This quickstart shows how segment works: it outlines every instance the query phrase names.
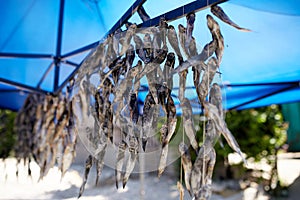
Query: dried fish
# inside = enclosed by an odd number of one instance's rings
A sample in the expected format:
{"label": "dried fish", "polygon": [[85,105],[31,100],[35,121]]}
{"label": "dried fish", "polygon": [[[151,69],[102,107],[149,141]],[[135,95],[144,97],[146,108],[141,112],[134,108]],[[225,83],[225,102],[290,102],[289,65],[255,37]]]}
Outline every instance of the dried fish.
{"label": "dried fish", "polygon": [[207,66],[205,66],[205,70],[200,84],[196,89],[198,96],[200,102],[203,103],[207,95],[208,95],[209,89],[210,86],[214,77],[218,66],[216,58],[212,57],[208,62]]}
{"label": "dried fish", "polygon": [[179,24],[178,27],[178,33],[179,41],[180,45],[183,50],[183,51],[188,58],[190,57],[189,50],[186,46],[187,37],[186,28],[181,24]]}
{"label": "dried fish", "polygon": [[82,195],[84,191],[85,187],[88,177],[89,173],[93,163],[93,157],[90,155],[89,155],[86,161],[85,166],[85,170],[84,175],[83,182],[80,188],[78,197],[79,199]]}
{"label": "dried fish", "polygon": [[200,188],[199,188],[197,196],[195,196],[195,199],[210,199],[210,198],[212,194],[212,176],[214,167],[216,160],[216,154],[214,149],[212,149],[209,154],[207,158],[204,160],[206,161],[205,166],[205,174],[203,182]]}
{"label": "dried fish", "polygon": [[167,101],[166,109],[167,111],[167,120],[160,130],[161,135],[162,149],[159,165],[158,170],[158,177],[160,177],[164,170],[166,166],[167,161],[168,149],[169,143],[175,131],[177,122],[176,111],[176,109],[173,98],[169,95]]}
{"label": "dried fish", "polygon": [[183,101],[185,95],[184,92],[185,94],[186,84],[186,79],[188,71],[186,70],[185,70],[179,73],[179,75],[180,80],[179,81],[179,86],[178,97],[180,101]]}
{"label": "dried fish", "polygon": [[137,11],[137,12],[139,16],[142,20],[144,22],[150,19],[149,15],[147,14],[143,6],[140,6]]}
{"label": "dried fish", "polygon": [[231,148],[240,155],[246,165],[247,163],[243,155],[237,142],[232,134],[227,127],[225,121],[219,116],[217,107],[214,105],[208,102],[204,102],[204,109],[206,110],[205,114],[206,114],[208,118],[212,119],[216,127],[217,131],[221,132],[224,137]]}
{"label": "dried fish", "polygon": [[198,152],[199,145],[196,139],[195,133],[196,133],[194,125],[193,117],[192,112],[192,108],[190,102],[187,98],[185,98],[181,101],[180,105],[182,109],[182,116],[184,123],[184,127],[185,133],[189,139],[190,142],[195,151]]}
{"label": "dried fish", "polygon": [[186,49],[189,49],[190,43],[191,42],[194,28],[194,24],[196,16],[194,12],[189,13],[186,17],[187,21],[186,35],[185,46]]}
{"label": "dried fish", "polygon": [[155,104],[154,99],[151,93],[149,92],[146,97],[145,100],[143,109],[142,122],[142,147],[145,152],[145,150],[147,141],[149,136],[150,136],[151,128],[153,120],[153,116],[154,106]]}
{"label": "dried fish", "polygon": [[187,145],[181,142],[179,145],[179,150],[181,157],[181,163],[183,167],[184,171],[184,173],[185,185],[190,195],[192,195],[191,190],[190,181],[192,170],[192,164],[191,157],[189,152],[188,147]]}
{"label": "dried fish", "polygon": [[178,198],[181,200],[183,200],[184,196],[184,189],[182,185],[178,180],[177,183],[177,188],[179,192],[180,197]]}
{"label": "dried fish", "polygon": [[180,65],[183,61],[183,59],[178,43],[179,45],[178,39],[174,26],[170,25],[168,26],[167,37],[170,44],[174,50],[178,58],[179,62]]}
{"label": "dried fish", "polygon": [[166,61],[164,67],[163,71],[164,79],[167,83],[167,85],[170,90],[170,92],[173,88],[173,77],[170,76],[172,75],[170,75],[174,68],[175,62],[175,54],[171,52],[172,53],[168,53]]}
{"label": "dried fish", "polygon": [[162,41],[163,45],[166,45],[166,41],[167,33],[168,25],[166,19],[163,17],[161,17],[159,23],[159,29],[160,37]]}
{"label": "dried fish", "polygon": [[144,44],[143,43],[142,39],[136,34],[134,35],[133,36],[133,41],[134,39],[136,53],[140,59],[144,62],[145,62],[145,58],[146,60],[145,55],[143,49]]}
{"label": "dried fish", "polygon": [[213,5],[215,6],[211,6],[211,12],[220,19],[224,22],[232,26],[241,31],[250,32],[251,32],[251,30],[246,28],[243,28],[238,25],[231,20],[227,15],[222,8],[217,5]]}
{"label": "dried fish", "polygon": [[168,149],[169,144],[167,142],[162,148],[160,159],[158,169],[158,177],[160,177],[164,171],[166,166],[167,161]]}
{"label": "dried fish", "polygon": [[222,103],[222,94],[220,86],[216,83],[214,83],[211,88],[210,90],[209,101],[211,103],[217,107],[218,109],[219,115],[221,119],[224,119],[224,113]]}
{"label": "dried fish", "polygon": [[119,143],[118,147],[118,151],[116,165],[115,170],[116,186],[117,190],[118,188],[118,183],[121,179],[121,174],[124,161],[125,157],[125,153],[127,146],[126,142],[123,140]]}
{"label": "dried fish", "polygon": [[129,143],[128,147],[129,151],[129,159],[128,157],[125,173],[123,179],[123,187],[124,189],[126,185],[130,175],[132,172],[134,168],[136,160],[137,160],[138,154],[138,149],[139,145],[138,141],[136,137],[132,135],[130,135],[129,138]]}
{"label": "dried fish", "polygon": [[132,38],[136,31],[137,27],[137,25],[135,24],[131,24],[128,28],[126,32],[126,34],[124,38],[123,45],[122,43],[122,48],[120,54],[121,55],[123,55],[127,50],[129,48],[130,42]]}
{"label": "dried fish", "polygon": [[207,25],[212,35],[214,41],[215,39],[217,43],[217,47],[215,51],[217,59],[218,59],[218,65],[220,65],[223,56],[224,46],[224,39],[221,33],[219,25],[213,18],[212,16],[208,15],[207,16]]}
{"label": "dried fish", "polygon": [[[183,62],[182,64],[175,68],[172,75],[175,73],[179,73],[187,69],[191,66],[197,67],[201,66],[201,64],[209,58],[215,51],[217,47],[216,42],[216,40],[214,40],[207,44],[206,44],[201,53],[192,57],[189,59]],[[201,71],[199,68],[198,71]]]}

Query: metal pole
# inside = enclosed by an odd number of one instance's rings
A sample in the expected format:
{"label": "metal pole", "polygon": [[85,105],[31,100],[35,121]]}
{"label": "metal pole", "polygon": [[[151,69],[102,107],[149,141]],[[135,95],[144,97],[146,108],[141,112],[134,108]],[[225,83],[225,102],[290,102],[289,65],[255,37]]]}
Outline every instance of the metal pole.
{"label": "metal pole", "polygon": [[63,24],[64,8],[65,0],[60,0],[59,20],[58,23],[57,40],[56,51],[56,55],[54,59],[55,66],[54,79],[54,91],[58,88],[59,84],[59,75],[61,60],[61,54],[62,40],[63,28]]}

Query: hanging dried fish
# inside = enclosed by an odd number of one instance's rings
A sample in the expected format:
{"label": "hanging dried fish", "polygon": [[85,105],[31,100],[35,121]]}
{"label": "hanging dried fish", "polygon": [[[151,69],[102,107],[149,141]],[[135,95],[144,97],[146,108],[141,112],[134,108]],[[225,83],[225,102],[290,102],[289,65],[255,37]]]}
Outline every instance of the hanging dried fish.
{"label": "hanging dried fish", "polygon": [[231,26],[232,26],[241,31],[250,32],[251,32],[251,30],[246,28],[243,28],[238,25],[231,20],[226,14],[222,8],[217,5],[213,5],[215,6],[211,6],[211,12],[220,19],[224,22],[230,25]]}
{"label": "hanging dried fish", "polygon": [[145,150],[147,141],[150,136],[151,129],[153,120],[153,114],[155,102],[153,97],[151,93],[149,92],[146,97],[144,103],[142,119],[142,147],[145,152]]}
{"label": "hanging dried fish", "polygon": [[123,187],[124,189],[126,185],[130,175],[133,170],[136,161],[138,156],[138,152],[139,144],[137,138],[133,135],[129,135],[129,143],[128,147],[129,151],[129,159],[128,157],[125,173],[123,179]]}
{"label": "hanging dried fish", "polygon": [[212,35],[214,41],[215,39],[217,43],[217,47],[215,51],[217,59],[218,59],[218,65],[220,66],[223,55],[224,47],[224,39],[221,33],[219,25],[213,18],[212,16],[208,15],[206,16],[207,20],[207,25]]}
{"label": "hanging dried fish", "polygon": [[147,14],[143,6],[140,6],[137,11],[137,12],[139,16],[142,20],[144,22],[150,19],[149,15]]}
{"label": "hanging dried fish", "polygon": [[182,200],[183,200],[184,196],[184,189],[182,185],[178,180],[177,182],[177,188],[179,192],[179,199]]}
{"label": "hanging dried fish", "polygon": [[137,27],[137,25],[135,24],[131,24],[128,28],[126,32],[126,34],[124,38],[121,39],[123,39],[121,53],[120,51],[120,55],[123,55],[127,50],[129,48],[130,42],[132,38],[136,31]]}
{"label": "hanging dried fish", "polygon": [[192,37],[194,28],[194,24],[196,16],[194,12],[189,13],[186,17],[187,21],[186,35],[185,46],[186,49],[189,49],[191,40],[192,40]]}
{"label": "hanging dried fish", "polygon": [[198,96],[199,101],[203,104],[203,103],[205,99],[208,94],[210,86],[214,77],[218,66],[216,58],[212,57],[208,62],[208,63],[206,66],[204,63],[205,69],[200,85],[196,89]]}
{"label": "hanging dried fish", "polygon": [[192,195],[191,190],[190,182],[192,170],[192,163],[189,151],[187,145],[183,143],[180,143],[179,146],[179,150],[181,157],[181,164],[183,167],[184,173],[185,185],[190,195]]}
{"label": "hanging dried fish", "polygon": [[179,81],[179,86],[178,97],[181,102],[183,101],[185,95],[186,83],[186,79],[188,71],[186,70],[185,70],[179,73],[179,75],[180,80]]}
{"label": "hanging dried fish", "polygon": [[196,139],[195,133],[196,133],[194,125],[193,117],[192,112],[192,108],[190,102],[187,98],[185,98],[181,101],[180,105],[182,109],[182,117],[184,122],[183,126],[184,126],[185,133],[189,139],[190,143],[196,152],[198,152],[199,145]]}
{"label": "hanging dried fish", "polygon": [[127,146],[126,142],[123,140],[119,143],[118,148],[117,159],[115,167],[115,173],[116,187],[118,190],[118,183],[121,179],[121,174],[124,162],[125,157],[125,153]]}
{"label": "hanging dried fish", "polygon": [[178,58],[179,62],[180,65],[183,62],[183,58],[181,52],[179,48],[179,44],[178,39],[174,26],[170,25],[168,26],[167,37],[170,44],[174,50]]}
{"label": "hanging dried fish", "polygon": [[93,163],[93,157],[90,155],[89,155],[86,161],[85,167],[84,178],[83,182],[80,188],[78,197],[79,199],[82,195],[84,191],[85,187],[88,177],[89,173]]}
{"label": "hanging dried fish", "polygon": [[161,135],[162,149],[159,165],[158,170],[158,176],[159,178],[165,169],[167,160],[168,150],[169,143],[175,131],[177,122],[176,109],[173,99],[171,96],[172,95],[169,95],[167,101],[166,109],[167,111],[167,120],[160,130]]}
{"label": "hanging dried fish", "polygon": [[214,123],[216,127],[217,131],[221,132],[224,137],[231,148],[240,155],[243,160],[246,165],[247,163],[243,155],[237,142],[232,134],[227,127],[225,121],[219,117],[218,110],[216,106],[208,102],[204,102],[204,108],[206,111],[205,113],[209,119],[213,120]]}
{"label": "hanging dried fish", "polygon": [[171,92],[173,88],[173,77],[171,77],[171,72],[173,71],[175,63],[175,54],[171,52],[172,53],[168,53],[166,61],[164,66],[163,73],[164,77],[164,81],[167,82],[167,85]]}
{"label": "hanging dried fish", "polygon": [[166,45],[166,41],[167,33],[168,25],[166,19],[163,17],[161,17],[159,23],[159,27],[158,25],[159,29],[160,37],[162,41],[163,45]]}
{"label": "hanging dried fish", "polygon": [[190,56],[189,52],[189,48],[187,47],[186,46],[187,37],[186,33],[187,35],[186,31],[187,31],[185,27],[181,24],[179,24],[178,27],[178,32],[179,42],[182,49],[186,56],[187,57],[189,58]]}
{"label": "hanging dried fish", "polygon": [[[196,66],[201,66],[201,64],[205,61],[216,51],[217,45],[216,40],[214,40],[207,44],[206,44],[201,53],[192,57],[189,59],[183,62],[182,64],[175,68],[172,75],[175,73],[179,73],[187,69],[192,66],[199,68],[199,67]],[[198,69],[199,72],[202,70]]]}

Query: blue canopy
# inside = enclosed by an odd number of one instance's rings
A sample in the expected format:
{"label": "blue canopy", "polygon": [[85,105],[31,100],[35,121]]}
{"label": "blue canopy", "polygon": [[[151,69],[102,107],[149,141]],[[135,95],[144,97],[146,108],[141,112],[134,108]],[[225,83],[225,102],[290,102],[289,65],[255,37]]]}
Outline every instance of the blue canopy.
{"label": "blue canopy", "polygon": [[[101,39],[121,26],[126,20],[139,24],[143,23],[136,13],[138,6],[143,5],[145,9],[152,19],[146,23],[155,24],[155,17],[163,15],[175,25],[187,23],[183,17],[189,10],[197,9],[194,35],[200,48],[212,39],[206,25],[206,16],[210,11],[208,6],[214,3],[221,3],[220,5],[233,21],[242,26],[251,29],[253,32],[241,32],[217,19],[224,37],[225,45],[223,60],[220,67],[220,80],[223,84],[225,98],[224,102],[227,109],[244,109],[274,104],[300,101],[299,79],[300,75],[300,65],[298,61],[300,54],[300,2],[296,0],[288,1],[279,0],[266,2],[267,1],[251,0],[247,1],[237,0],[226,1],[214,0],[207,1],[205,6],[199,1],[187,1],[173,0],[157,5],[158,1],[148,0],[125,1],[107,0],[46,0],[42,1],[32,0],[26,0],[21,3],[17,0],[6,1],[2,0],[0,9],[2,21],[0,28],[1,35],[0,40],[0,107],[18,111],[22,105],[29,92],[50,93],[56,93],[63,89],[68,81],[76,72],[82,61],[88,54],[92,48],[96,47]],[[189,99],[197,99],[193,88],[192,73],[189,73],[187,84],[188,89],[186,93]]]}

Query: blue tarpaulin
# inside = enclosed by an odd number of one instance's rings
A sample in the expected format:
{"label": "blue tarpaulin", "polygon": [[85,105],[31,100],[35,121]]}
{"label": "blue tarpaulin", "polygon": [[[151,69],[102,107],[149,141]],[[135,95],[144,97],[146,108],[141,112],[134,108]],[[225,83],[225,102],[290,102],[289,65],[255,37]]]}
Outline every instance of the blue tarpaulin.
{"label": "blue tarpaulin", "polygon": [[[178,8],[175,13],[183,16],[187,13],[182,6],[195,1],[184,1],[175,0],[171,1],[141,0],[134,1],[96,0],[25,0],[21,2],[17,0],[0,0],[0,13],[1,17],[0,32],[0,107],[15,110],[20,109],[28,93],[32,92],[49,93],[54,93],[64,88],[65,84],[86,56],[113,27],[121,25],[125,19],[124,14],[129,11],[128,21],[140,24],[141,20],[135,12],[138,4],[143,6],[152,19]],[[225,44],[224,54],[220,69],[220,83],[222,83],[225,99],[224,104],[227,109],[244,109],[268,105],[300,101],[299,79],[300,75],[300,65],[298,61],[300,54],[300,2],[295,0],[291,1],[276,0],[270,1],[248,0],[215,1],[209,0],[208,4],[219,2],[224,11],[238,24],[252,30],[252,32],[242,32],[216,19],[220,25]],[[209,8],[205,8],[196,13],[196,18],[194,34],[199,49],[212,39],[206,24],[206,15],[210,13]],[[188,76],[187,87],[192,88],[185,93],[189,99],[196,99],[196,94],[193,89],[192,72]],[[179,23],[186,25],[185,16],[171,22],[176,28]],[[176,87],[178,83],[174,77]]]}

